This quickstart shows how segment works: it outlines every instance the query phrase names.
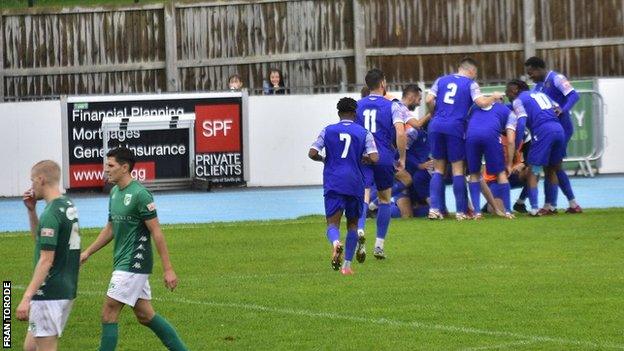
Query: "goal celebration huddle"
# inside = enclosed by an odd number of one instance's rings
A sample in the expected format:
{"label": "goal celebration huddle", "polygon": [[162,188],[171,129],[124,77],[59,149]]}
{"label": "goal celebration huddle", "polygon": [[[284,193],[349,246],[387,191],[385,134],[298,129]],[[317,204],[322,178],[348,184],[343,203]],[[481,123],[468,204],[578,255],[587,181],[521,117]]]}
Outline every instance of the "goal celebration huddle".
{"label": "goal celebration huddle", "polygon": [[[308,156],[313,160],[324,163],[323,178],[325,213],[327,220],[327,238],[331,246],[331,267],[345,275],[353,275],[352,258],[362,263],[366,260],[366,242],[365,227],[367,215],[376,217],[376,237],[372,255],[377,259],[386,259],[384,244],[392,218],[426,217],[432,220],[441,220],[449,215],[445,199],[445,186],[450,183],[454,195],[457,220],[481,220],[487,212],[509,219],[515,218],[514,211],[536,217],[556,214],[559,187],[570,202],[565,213],[576,214],[583,211],[577,202],[568,176],[562,168],[567,146],[574,132],[570,112],[580,97],[565,76],[547,68],[545,62],[536,56],[525,61],[526,72],[535,85],[532,90],[524,80],[513,79],[508,82],[504,93],[482,94],[477,81],[477,62],[469,58],[461,59],[455,73],[439,77],[432,85],[426,98],[427,113],[421,119],[410,114],[422,101],[422,90],[416,85],[405,86],[400,99],[387,95],[385,74],[377,68],[367,72],[361,99],[342,98],[337,105],[340,121],[323,129],[310,148]],[[538,203],[538,183],[542,172],[545,203],[540,207]],[[347,231],[343,246],[340,238],[340,224],[343,214],[346,218]],[[522,188],[520,196],[512,206],[510,192],[511,188]],[[481,194],[488,203],[481,205]]]}

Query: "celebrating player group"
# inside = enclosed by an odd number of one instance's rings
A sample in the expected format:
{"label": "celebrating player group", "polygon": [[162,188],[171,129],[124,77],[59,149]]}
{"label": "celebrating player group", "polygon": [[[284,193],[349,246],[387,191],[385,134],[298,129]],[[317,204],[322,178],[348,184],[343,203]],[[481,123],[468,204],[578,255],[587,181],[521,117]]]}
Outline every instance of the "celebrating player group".
{"label": "celebrating player group", "polygon": [[[406,86],[400,99],[387,95],[385,77],[382,71],[374,68],[367,73],[360,101],[343,97],[337,105],[340,121],[323,129],[309,150],[309,158],[324,163],[323,178],[327,234],[331,249],[331,267],[345,275],[353,275],[352,262],[354,257],[362,264],[366,258],[365,224],[367,216],[376,216],[377,225],[373,256],[378,259],[386,259],[384,246],[391,218],[426,217],[433,220],[444,219],[448,214],[445,198],[446,184],[452,184],[457,220],[483,219],[486,212],[510,219],[514,218],[514,211],[536,217],[555,214],[559,186],[569,201],[568,213],[581,213],[583,209],[577,203],[568,177],[561,167],[568,143],[574,132],[569,113],[580,97],[564,75],[546,68],[545,61],[535,56],[525,61],[526,73],[536,85],[531,90],[525,81],[514,79],[507,83],[505,93],[482,94],[477,81],[477,63],[470,58],[462,58],[455,73],[439,77],[432,85],[426,98],[427,113],[420,118],[410,115],[422,101],[422,90],[416,85]],[[541,209],[538,205],[538,179],[543,171],[545,202]],[[343,212],[347,220],[347,232],[344,247],[340,239],[340,223]],[[511,188],[523,188],[520,196],[512,207],[510,193]],[[481,194],[488,202],[481,206]],[[524,203],[528,197],[530,205],[528,211]]]}

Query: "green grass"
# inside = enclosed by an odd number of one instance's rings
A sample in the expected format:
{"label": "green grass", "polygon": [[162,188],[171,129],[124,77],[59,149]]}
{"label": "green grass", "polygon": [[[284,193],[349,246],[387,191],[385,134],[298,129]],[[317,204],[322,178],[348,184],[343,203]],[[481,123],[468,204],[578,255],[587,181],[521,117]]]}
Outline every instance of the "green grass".
{"label": "green grass", "polygon": [[[191,350],[469,350],[597,350],[624,349],[622,326],[624,315],[624,209],[590,211],[582,215],[563,215],[538,219],[523,217],[513,221],[491,218],[478,222],[398,220],[392,222],[386,246],[389,259],[377,262],[371,256],[363,265],[355,264],[356,276],[344,277],[329,268],[329,246],[325,239],[323,219],[319,217],[283,221],[166,226],[165,231],[174,264],[180,280],[179,288],[173,293],[164,290],[159,260],[151,280],[155,308],[175,326]],[[111,245],[90,259],[81,272],[78,298],[60,344],[62,350],[95,350],[99,342],[101,305],[111,271]],[[1,277],[14,283],[13,308],[17,307],[32,270],[32,243],[28,235],[0,235]],[[136,323],[130,310],[125,309],[120,320],[119,350],[164,350],[150,330]],[[13,345],[20,349],[27,324],[13,321]],[[95,239],[96,230],[83,230],[83,248]],[[374,222],[368,222],[369,232],[374,234]]]}

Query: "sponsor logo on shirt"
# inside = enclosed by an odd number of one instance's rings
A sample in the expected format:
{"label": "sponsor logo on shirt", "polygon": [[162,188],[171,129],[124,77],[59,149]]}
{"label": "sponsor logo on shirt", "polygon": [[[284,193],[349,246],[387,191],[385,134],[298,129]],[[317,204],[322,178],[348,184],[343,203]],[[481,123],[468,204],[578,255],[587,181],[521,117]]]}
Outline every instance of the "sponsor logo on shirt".
{"label": "sponsor logo on shirt", "polygon": [[141,269],[141,264],[137,262],[132,266],[132,267],[136,269]]}
{"label": "sponsor logo on shirt", "polygon": [[139,239],[139,241],[145,242],[149,239],[145,236],[141,236]]}
{"label": "sponsor logo on shirt", "polygon": [[134,257],[135,259],[142,260],[144,259],[143,255],[141,253],[137,253]]}
{"label": "sponsor logo on shirt", "polygon": [[155,203],[154,202],[147,204],[146,208],[147,206],[148,211],[155,211],[156,209]]}
{"label": "sponsor logo on shirt", "polygon": [[125,206],[128,206],[130,203],[132,198],[132,194],[125,194],[124,199],[123,201]]}
{"label": "sponsor logo on shirt", "polygon": [[79,217],[78,216],[77,211],[75,207],[68,207],[66,211],[66,217],[71,221],[72,221]]}
{"label": "sponsor logo on shirt", "polygon": [[48,228],[42,228],[40,234],[41,237],[54,237],[54,229]]}
{"label": "sponsor logo on shirt", "polygon": [[144,246],[142,245],[144,244],[140,244],[137,248],[137,250],[145,250]]}

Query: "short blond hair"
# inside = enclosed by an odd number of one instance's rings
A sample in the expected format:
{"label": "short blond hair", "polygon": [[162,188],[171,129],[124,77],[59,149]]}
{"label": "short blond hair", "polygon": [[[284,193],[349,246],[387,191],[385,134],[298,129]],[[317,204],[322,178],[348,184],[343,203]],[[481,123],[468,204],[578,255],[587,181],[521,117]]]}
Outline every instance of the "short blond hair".
{"label": "short blond hair", "polygon": [[32,172],[33,176],[42,176],[48,183],[55,184],[59,184],[60,180],[61,172],[60,167],[55,161],[49,160],[44,160],[35,164],[32,168]]}

